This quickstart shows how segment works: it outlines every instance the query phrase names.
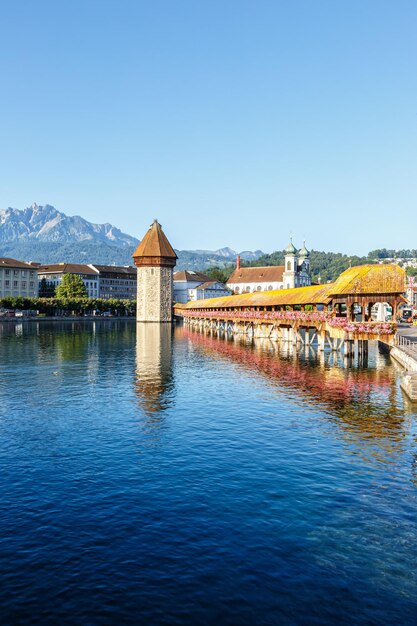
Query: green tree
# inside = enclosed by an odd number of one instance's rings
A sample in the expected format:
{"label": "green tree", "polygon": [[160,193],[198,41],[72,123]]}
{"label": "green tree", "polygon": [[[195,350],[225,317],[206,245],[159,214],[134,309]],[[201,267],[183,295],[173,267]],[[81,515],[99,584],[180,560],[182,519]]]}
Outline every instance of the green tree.
{"label": "green tree", "polygon": [[43,277],[39,283],[39,297],[48,298],[53,298],[55,295],[56,288],[52,282],[49,282]]}
{"label": "green tree", "polygon": [[218,281],[222,283],[226,283],[229,277],[232,273],[236,266],[228,264],[224,267],[214,266],[210,268],[202,271],[213,280]]}
{"label": "green tree", "polygon": [[87,290],[84,283],[82,279],[79,275],[68,273],[70,274],[64,274],[63,278],[61,282],[58,286],[56,290],[56,297],[59,299],[78,299],[87,298]]}

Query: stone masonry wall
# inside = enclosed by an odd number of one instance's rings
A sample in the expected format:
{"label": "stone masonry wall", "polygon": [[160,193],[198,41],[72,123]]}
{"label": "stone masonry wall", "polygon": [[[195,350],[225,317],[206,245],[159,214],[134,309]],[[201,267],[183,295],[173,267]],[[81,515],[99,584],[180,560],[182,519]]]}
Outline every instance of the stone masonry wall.
{"label": "stone masonry wall", "polygon": [[173,272],[172,268],[166,267],[138,267],[137,294],[137,322],[172,322],[173,281]]}

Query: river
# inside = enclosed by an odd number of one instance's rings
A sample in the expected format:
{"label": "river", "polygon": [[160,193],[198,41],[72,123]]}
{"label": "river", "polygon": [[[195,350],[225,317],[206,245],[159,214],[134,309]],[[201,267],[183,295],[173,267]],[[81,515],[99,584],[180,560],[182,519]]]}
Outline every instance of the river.
{"label": "river", "polygon": [[247,342],[207,336],[183,328],[106,321],[89,323],[0,324],[0,595],[1,624],[281,624],[417,624],[417,412],[400,391],[397,367],[373,345],[367,366],[355,362],[348,365],[335,353],[300,352],[265,341]]}

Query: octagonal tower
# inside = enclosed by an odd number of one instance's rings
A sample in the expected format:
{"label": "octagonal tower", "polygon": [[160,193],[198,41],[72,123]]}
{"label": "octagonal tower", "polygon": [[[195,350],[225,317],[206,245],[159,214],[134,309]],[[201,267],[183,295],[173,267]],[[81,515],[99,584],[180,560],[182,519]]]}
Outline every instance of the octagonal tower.
{"label": "octagonal tower", "polygon": [[133,255],[134,262],[137,267],[137,322],[145,322],[168,323],[172,322],[173,286],[173,269],[176,263],[177,256],[157,220],[155,220],[138,246]]}

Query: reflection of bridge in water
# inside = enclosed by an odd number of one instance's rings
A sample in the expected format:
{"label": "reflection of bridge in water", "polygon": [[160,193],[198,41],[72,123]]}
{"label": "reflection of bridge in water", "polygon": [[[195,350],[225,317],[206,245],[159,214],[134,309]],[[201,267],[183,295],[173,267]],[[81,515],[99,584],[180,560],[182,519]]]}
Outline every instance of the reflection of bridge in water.
{"label": "reflection of bridge in water", "polygon": [[227,334],[247,335],[252,338],[268,338],[274,341],[283,341],[295,344],[313,345],[323,351],[327,343],[332,350],[339,351],[343,346],[345,356],[350,357],[354,352],[356,343],[358,353],[367,354],[369,340],[380,340],[389,345],[394,343],[396,323],[371,321],[371,310],[375,303],[386,302],[391,305],[394,320],[400,303],[404,302],[405,272],[397,265],[368,265],[347,269],[334,283],[291,289],[230,296],[190,302],[185,305],[176,305],[174,311],[176,316],[183,319],[185,324],[194,329],[223,331]]}
{"label": "reflection of bridge in water", "polygon": [[294,399],[313,407],[320,407],[330,420],[342,428],[346,438],[366,446],[361,454],[372,449],[372,442],[378,440],[384,449],[389,454],[398,449],[407,433],[404,427],[405,410],[398,396],[395,370],[386,366],[386,356],[378,353],[376,367],[364,368],[359,361],[357,366],[348,365],[345,360],[334,353],[321,354],[311,350],[298,350],[291,345],[279,344],[265,340],[258,340],[251,342],[244,338],[227,338],[222,334],[192,331],[184,328],[183,333],[206,354],[212,358],[226,359],[237,364],[252,375],[258,374],[278,390],[287,390]]}

